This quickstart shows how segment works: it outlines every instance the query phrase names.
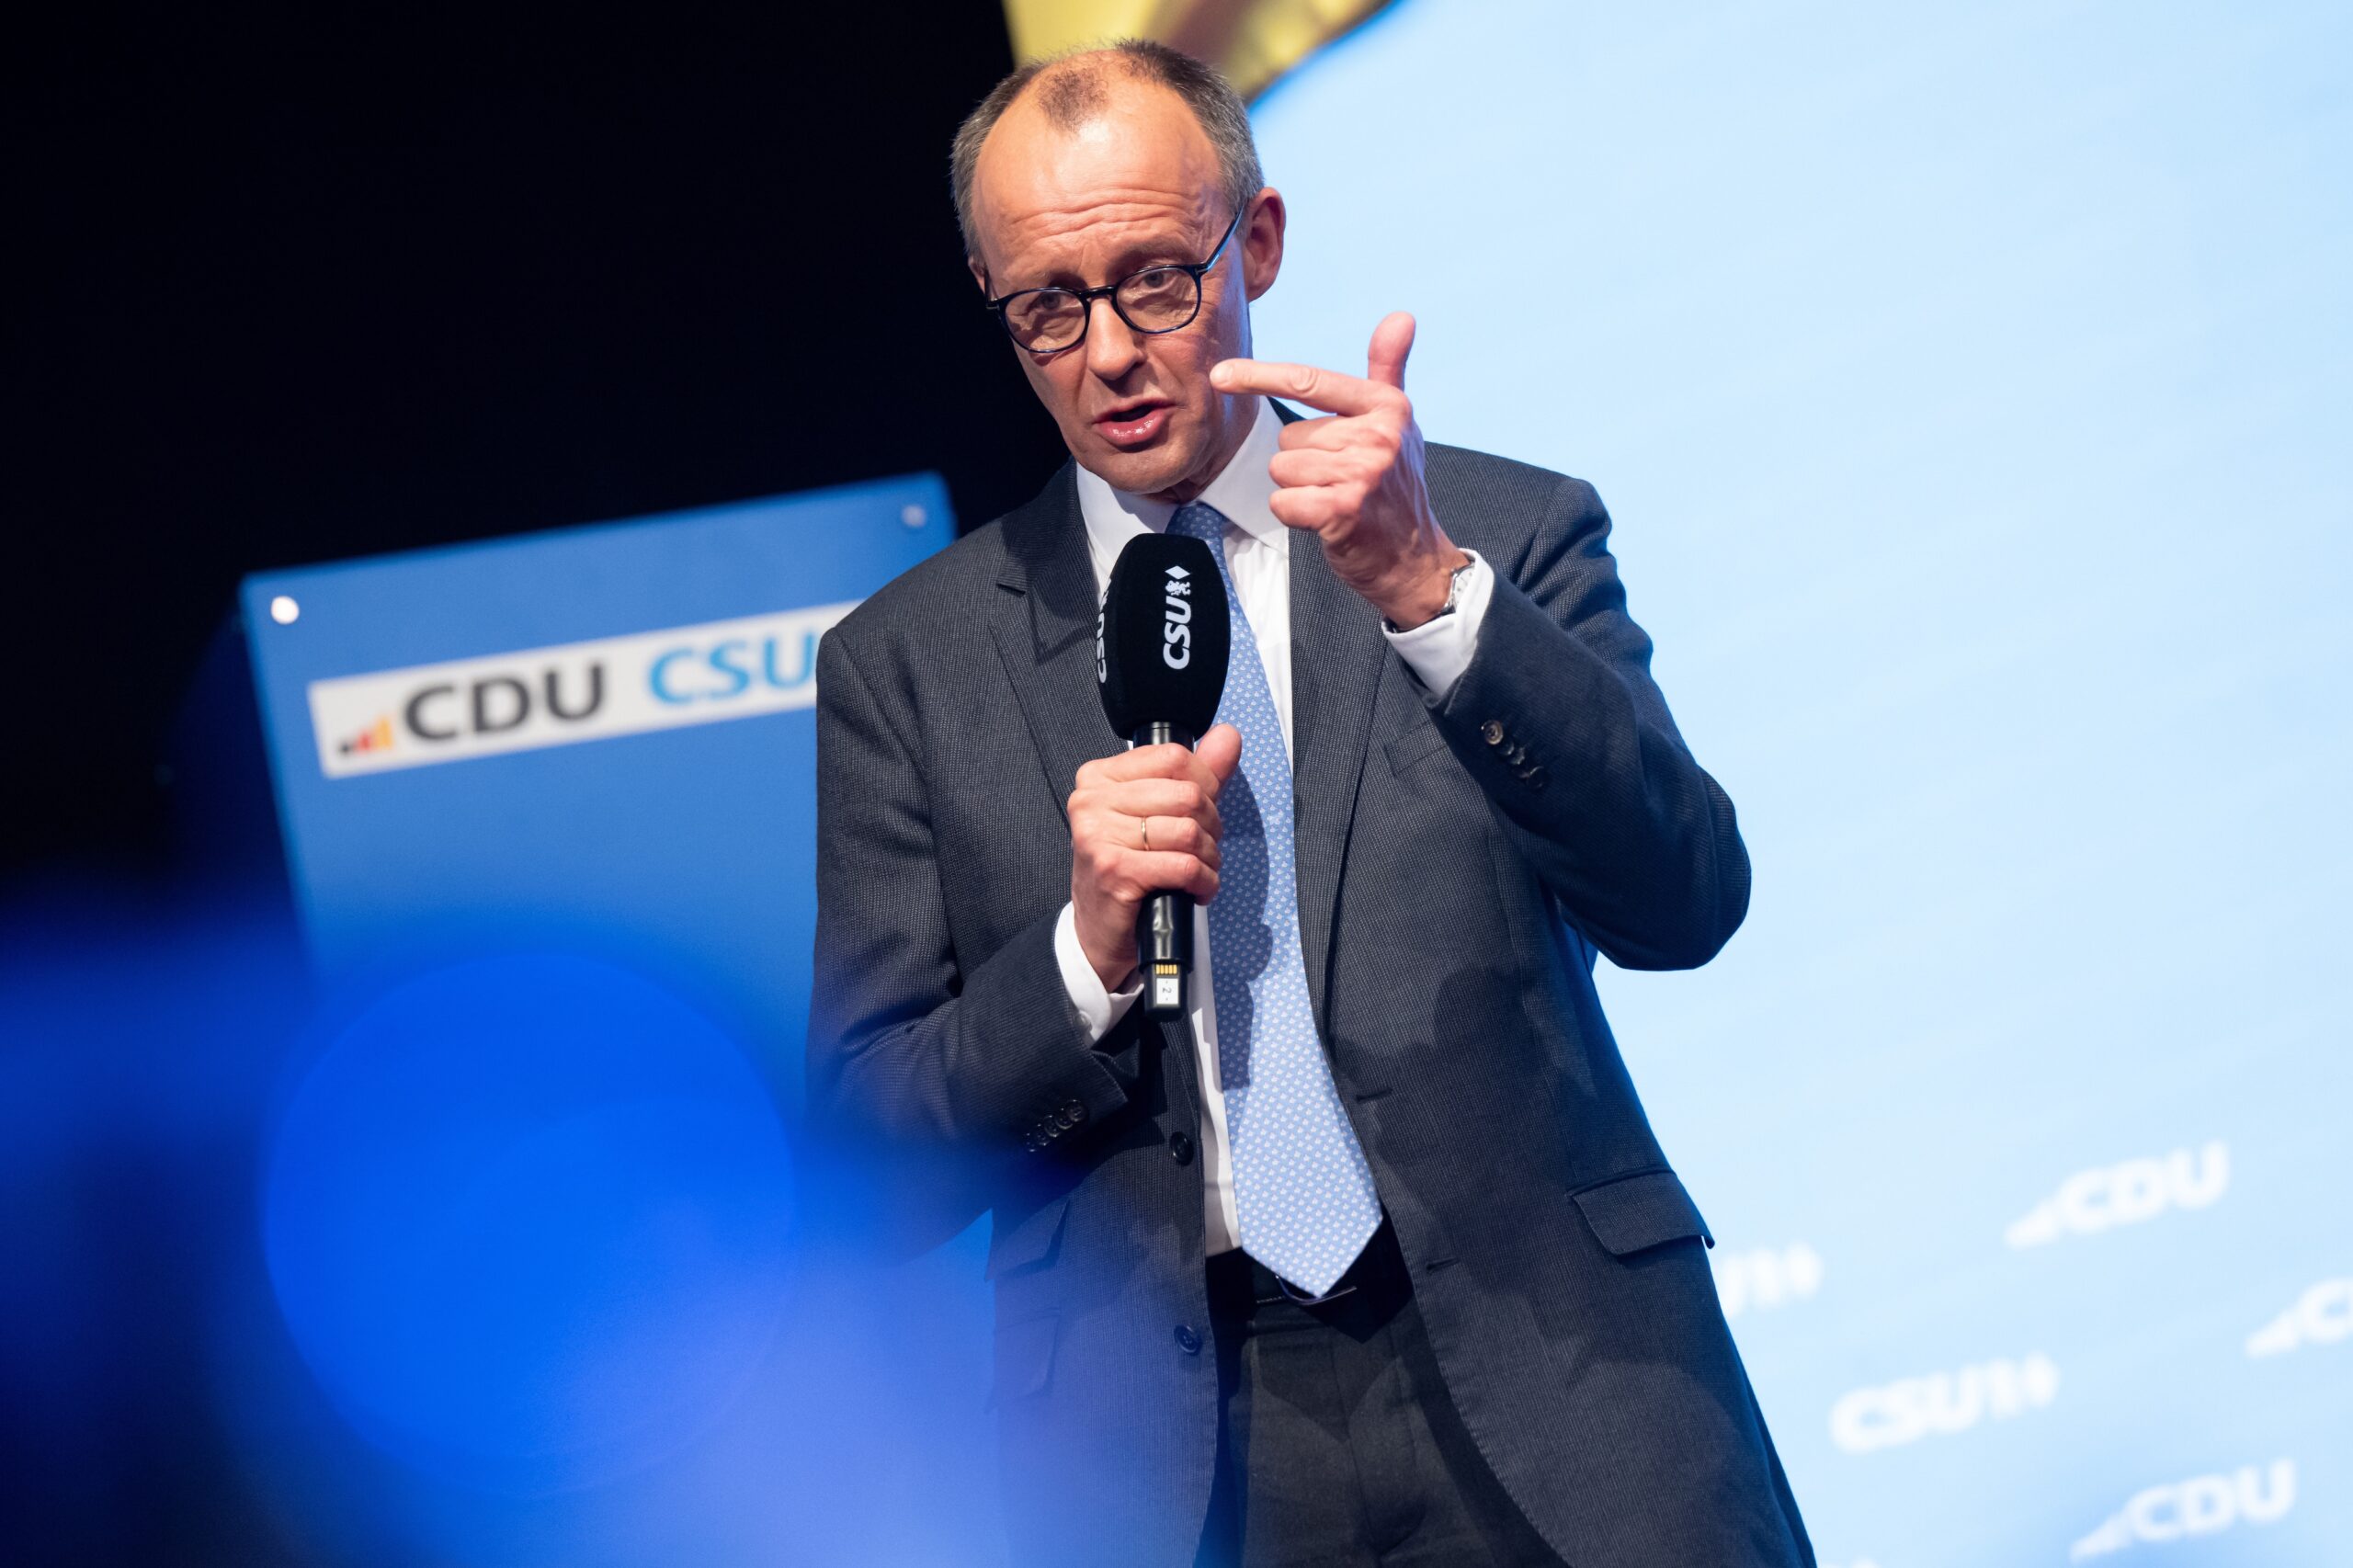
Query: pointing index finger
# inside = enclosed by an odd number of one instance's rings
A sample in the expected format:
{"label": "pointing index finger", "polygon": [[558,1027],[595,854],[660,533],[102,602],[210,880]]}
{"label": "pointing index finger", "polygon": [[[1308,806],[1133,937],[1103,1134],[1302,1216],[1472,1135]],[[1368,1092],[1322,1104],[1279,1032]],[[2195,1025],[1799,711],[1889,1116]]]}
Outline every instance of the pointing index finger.
{"label": "pointing index finger", "polygon": [[1332,415],[1355,415],[1371,412],[1394,394],[1394,389],[1373,381],[1305,365],[1233,358],[1220,362],[1211,369],[1211,383],[1222,392],[1253,392],[1287,399]]}

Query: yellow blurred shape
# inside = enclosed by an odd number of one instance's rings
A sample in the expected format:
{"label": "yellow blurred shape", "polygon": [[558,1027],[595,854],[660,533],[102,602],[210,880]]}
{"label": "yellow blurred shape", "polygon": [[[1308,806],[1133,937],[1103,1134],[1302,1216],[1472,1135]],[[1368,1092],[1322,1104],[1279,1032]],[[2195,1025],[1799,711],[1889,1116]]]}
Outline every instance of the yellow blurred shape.
{"label": "yellow blurred shape", "polygon": [[1129,37],[1150,38],[1171,45],[1219,67],[1245,98],[1254,98],[1314,51],[1381,10],[1390,0],[1005,0],[1014,54],[1024,62],[1074,48]]}

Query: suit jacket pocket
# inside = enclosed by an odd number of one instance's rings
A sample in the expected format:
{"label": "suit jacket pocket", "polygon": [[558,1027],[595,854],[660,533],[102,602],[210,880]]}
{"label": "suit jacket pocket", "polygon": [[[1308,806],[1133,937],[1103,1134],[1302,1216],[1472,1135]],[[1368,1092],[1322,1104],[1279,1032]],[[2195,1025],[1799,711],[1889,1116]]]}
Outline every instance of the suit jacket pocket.
{"label": "suit jacket pocket", "polygon": [[1640,1172],[1581,1189],[1572,1195],[1588,1225],[1607,1251],[1623,1256],[1675,1240],[1697,1236],[1711,1248],[1714,1243],[1699,1210],[1675,1172],[1664,1169]]}
{"label": "suit jacket pocket", "polygon": [[1058,1332],[1058,1314],[1050,1314],[998,1324],[995,1341],[995,1377],[987,1404],[991,1408],[1041,1392],[1049,1383]]}
{"label": "suit jacket pocket", "polygon": [[1433,722],[1424,717],[1384,743],[1384,749],[1393,775],[1401,775],[1434,753],[1447,748],[1447,739],[1443,732]]}
{"label": "suit jacket pocket", "polygon": [[1008,1221],[1001,1210],[993,1217],[992,1234],[983,1277],[988,1279],[1050,1261],[1057,1245],[1070,1199],[1066,1196],[1051,1199],[1025,1215]]}

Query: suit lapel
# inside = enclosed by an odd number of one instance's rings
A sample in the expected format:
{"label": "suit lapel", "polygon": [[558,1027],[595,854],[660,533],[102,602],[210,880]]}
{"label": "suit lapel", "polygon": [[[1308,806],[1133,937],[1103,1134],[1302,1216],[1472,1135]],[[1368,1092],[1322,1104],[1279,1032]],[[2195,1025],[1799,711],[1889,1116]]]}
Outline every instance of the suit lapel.
{"label": "suit lapel", "polygon": [[1068,464],[1035,500],[1007,516],[1003,529],[1006,551],[991,630],[1038,753],[1057,810],[1064,812],[1078,767],[1118,748],[1101,709],[1094,662],[1097,599],[1072,469]]}
{"label": "suit lapel", "polygon": [[1376,612],[1333,574],[1315,538],[1294,535],[1290,551],[1290,604],[1291,619],[1295,834],[1295,863],[1302,949],[1318,1025],[1328,1045],[1330,1024],[1326,983],[1336,902],[1377,690],[1387,655]]}

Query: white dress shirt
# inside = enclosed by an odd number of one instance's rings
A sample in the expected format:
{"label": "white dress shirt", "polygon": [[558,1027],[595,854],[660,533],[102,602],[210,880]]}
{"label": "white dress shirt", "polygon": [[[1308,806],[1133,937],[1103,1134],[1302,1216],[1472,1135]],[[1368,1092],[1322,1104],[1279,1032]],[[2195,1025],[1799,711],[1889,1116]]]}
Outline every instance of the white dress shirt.
{"label": "white dress shirt", "polygon": [[[1294,755],[1289,573],[1295,535],[1271,513],[1269,502],[1277,487],[1267,469],[1278,450],[1281,420],[1262,398],[1256,423],[1232,460],[1199,498],[1228,519],[1223,546],[1241,615],[1245,617],[1266,674],[1287,751]],[[1206,909],[1196,907],[1190,1019],[1208,1125],[1200,1147],[1204,1176],[1206,1251],[1212,1256],[1238,1245],[1238,1227],[1218,1058]],[[1411,673],[1430,693],[1449,693],[1470,664],[1493,588],[1492,568],[1472,551],[1473,565],[1451,612],[1415,629],[1384,634]],[[1115,560],[1129,540],[1141,533],[1164,531],[1176,508],[1173,504],[1116,490],[1082,466],[1075,479],[1098,596],[1106,589]],[[1057,926],[1054,946],[1066,989],[1095,1040],[1099,1040],[1142,994],[1142,974],[1132,975],[1119,992],[1107,992],[1078,942],[1073,907],[1065,905]],[[1321,548],[1312,540],[1297,548]]]}

